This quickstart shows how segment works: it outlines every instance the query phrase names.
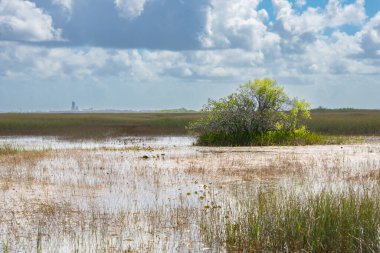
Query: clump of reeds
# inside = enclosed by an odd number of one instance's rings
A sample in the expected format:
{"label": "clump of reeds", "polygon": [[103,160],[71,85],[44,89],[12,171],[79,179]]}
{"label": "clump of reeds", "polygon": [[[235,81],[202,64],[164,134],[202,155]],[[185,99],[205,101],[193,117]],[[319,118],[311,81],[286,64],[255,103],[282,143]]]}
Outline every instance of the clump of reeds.
{"label": "clump of reeds", "polygon": [[20,152],[22,150],[16,147],[11,146],[11,145],[6,144],[1,146],[0,147],[0,155],[7,155],[16,154]]}
{"label": "clump of reeds", "polygon": [[380,248],[379,242],[380,214],[380,195],[376,192],[365,190],[361,192],[350,190],[338,193],[326,190],[316,194],[309,193],[303,196],[282,189],[278,191],[270,190],[266,192],[261,189],[254,199],[247,200],[245,209],[241,209],[235,218],[225,217],[224,231],[218,234],[225,238],[216,238],[225,242],[228,252],[378,252]]}

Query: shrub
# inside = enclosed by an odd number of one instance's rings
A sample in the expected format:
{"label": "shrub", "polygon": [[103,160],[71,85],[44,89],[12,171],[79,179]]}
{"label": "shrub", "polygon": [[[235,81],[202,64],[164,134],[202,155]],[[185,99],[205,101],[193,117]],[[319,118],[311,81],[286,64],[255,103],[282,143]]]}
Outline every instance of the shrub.
{"label": "shrub", "polygon": [[306,128],[304,124],[310,117],[309,105],[306,101],[297,99],[291,99],[284,93],[283,88],[278,87],[276,82],[268,78],[261,79],[257,79],[253,82],[250,81],[242,86],[234,93],[226,97],[219,100],[213,100],[209,99],[208,104],[204,106],[203,111],[207,114],[199,120],[189,126],[188,128],[199,135],[198,144],[203,145],[265,145],[280,144],[284,145],[305,144],[311,144],[321,138],[315,134],[311,134]]}

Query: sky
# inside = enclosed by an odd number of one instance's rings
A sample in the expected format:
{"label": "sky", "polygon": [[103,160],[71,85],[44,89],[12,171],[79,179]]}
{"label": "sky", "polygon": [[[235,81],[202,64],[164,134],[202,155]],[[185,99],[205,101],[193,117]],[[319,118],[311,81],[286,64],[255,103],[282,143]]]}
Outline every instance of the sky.
{"label": "sky", "polygon": [[248,80],[267,77],[274,79],[291,96],[306,99],[314,106],[330,107],[380,108],[380,0],[120,0],[0,0],[0,111],[42,111],[70,109],[72,100],[81,108],[143,110],[185,107],[191,109],[200,109],[208,98],[220,98],[231,93]]}

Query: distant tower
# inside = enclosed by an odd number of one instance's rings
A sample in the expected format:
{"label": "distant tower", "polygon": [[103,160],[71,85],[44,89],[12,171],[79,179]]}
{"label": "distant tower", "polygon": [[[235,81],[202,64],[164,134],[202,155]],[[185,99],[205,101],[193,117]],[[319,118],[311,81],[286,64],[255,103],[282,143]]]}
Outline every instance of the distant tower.
{"label": "distant tower", "polygon": [[78,108],[77,107],[74,100],[73,102],[72,100],[71,110],[74,111]]}

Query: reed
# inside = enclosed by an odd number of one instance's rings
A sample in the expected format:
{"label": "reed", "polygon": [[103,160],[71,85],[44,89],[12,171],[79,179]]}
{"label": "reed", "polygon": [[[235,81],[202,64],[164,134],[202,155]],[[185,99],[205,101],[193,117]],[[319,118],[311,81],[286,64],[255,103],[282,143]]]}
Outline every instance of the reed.
{"label": "reed", "polygon": [[[240,199],[243,206],[235,210],[234,218],[227,217],[220,233],[212,233],[217,236],[208,240],[225,242],[228,252],[376,252],[380,250],[379,242],[380,236],[379,232],[380,226],[380,198],[378,190],[365,190],[359,191],[352,188],[341,192],[334,192],[330,190],[323,190],[317,194],[312,193],[300,194],[288,189],[281,188],[276,190],[266,189],[259,190],[253,198],[249,193],[250,199]],[[207,228],[207,224],[202,225]]]}

